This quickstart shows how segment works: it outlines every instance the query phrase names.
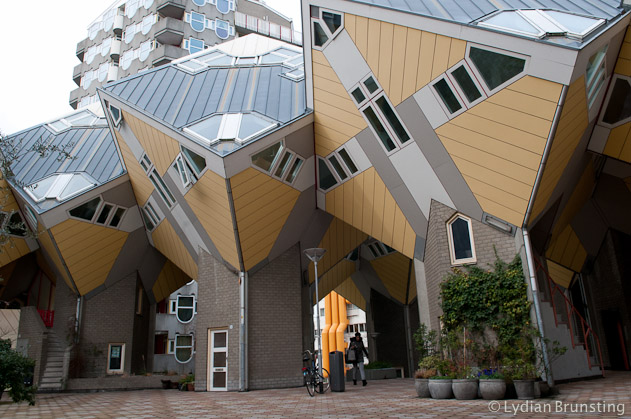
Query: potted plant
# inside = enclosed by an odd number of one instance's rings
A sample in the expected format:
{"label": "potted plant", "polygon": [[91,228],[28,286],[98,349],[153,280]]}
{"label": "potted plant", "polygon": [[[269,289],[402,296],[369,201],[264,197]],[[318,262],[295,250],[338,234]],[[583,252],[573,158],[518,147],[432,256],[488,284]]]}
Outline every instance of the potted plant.
{"label": "potted plant", "polygon": [[481,397],[486,400],[499,400],[503,399],[506,393],[506,382],[502,373],[496,368],[491,368],[487,369],[483,369],[479,375],[479,388]]}
{"label": "potted plant", "polygon": [[478,393],[478,385],[477,374],[473,373],[472,366],[474,362],[475,343],[466,327],[461,328],[447,332],[445,340],[449,349],[455,365],[455,377],[452,381],[452,388],[455,398],[461,400],[471,400],[476,398]]}
{"label": "potted plant", "polygon": [[425,356],[419,363],[419,370],[416,371],[414,376],[415,378],[415,387],[418,397],[424,398],[428,398],[431,396],[429,390],[428,384],[429,378],[433,377],[437,375],[437,366],[440,360],[437,356]]}
{"label": "potted plant", "polygon": [[453,398],[452,382],[454,371],[453,363],[448,359],[440,359],[437,364],[437,374],[429,379],[428,383],[428,387],[431,397],[435,399],[448,399]]}
{"label": "potted plant", "polygon": [[194,374],[191,373],[179,380],[180,386],[180,390],[183,391],[194,391],[194,384],[195,378]]}

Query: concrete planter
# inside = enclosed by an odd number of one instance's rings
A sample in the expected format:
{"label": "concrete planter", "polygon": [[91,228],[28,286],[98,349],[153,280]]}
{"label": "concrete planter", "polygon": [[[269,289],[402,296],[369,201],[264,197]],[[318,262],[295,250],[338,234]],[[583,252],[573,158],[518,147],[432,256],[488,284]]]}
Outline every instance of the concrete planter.
{"label": "concrete planter", "polygon": [[453,393],[456,399],[461,400],[472,400],[477,398],[478,390],[478,379],[453,379],[452,382],[452,387]]}
{"label": "concrete planter", "polygon": [[453,398],[452,379],[429,379],[428,383],[428,387],[432,398],[437,399],[449,399]]}
{"label": "concrete planter", "polygon": [[527,400],[534,399],[535,395],[534,380],[531,379],[527,380],[513,380],[518,399],[523,400]]}
{"label": "concrete planter", "polygon": [[502,379],[479,379],[479,386],[481,397],[486,400],[499,400],[503,399],[506,393],[506,382]]}
{"label": "concrete planter", "polygon": [[423,398],[427,398],[431,397],[428,385],[429,379],[415,379],[415,387],[418,397]]}

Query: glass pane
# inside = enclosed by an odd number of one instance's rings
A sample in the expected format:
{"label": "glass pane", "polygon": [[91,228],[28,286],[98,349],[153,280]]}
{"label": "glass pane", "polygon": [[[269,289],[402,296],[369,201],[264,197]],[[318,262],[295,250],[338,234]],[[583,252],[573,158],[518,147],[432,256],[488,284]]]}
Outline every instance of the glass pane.
{"label": "glass pane", "polygon": [[319,185],[321,189],[326,190],[337,184],[337,182],[334,176],[323,159],[318,159],[318,165]]}
{"label": "glass pane", "polygon": [[494,89],[512,78],[516,76],[524,70],[525,60],[491,51],[471,47],[469,56],[483,78],[490,90]]}
{"label": "glass pane", "polygon": [[353,90],[352,95],[357,103],[359,104],[363,102],[366,99],[364,94],[363,93],[360,88],[355,88],[357,89]]}
{"label": "glass pane", "polygon": [[275,176],[279,177],[283,177],[282,176],[289,163],[292,156],[292,154],[288,152],[286,152],[280,162],[275,173]]}
{"label": "glass pane", "polygon": [[232,63],[233,57],[231,56],[224,55],[222,54],[221,56],[215,59],[207,61],[206,64],[209,66],[222,66],[231,65]]}
{"label": "glass pane", "polygon": [[206,1],[207,0],[192,0],[194,4],[201,7],[201,6],[205,6],[204,5]]}
{"label": "glass pane", "polygon": [[303,160],[297,157],[294,161],[294,162],[291,169],[287,175],[285,179],[287,182],[292,183],[296,177],[303,163]]}
{"label": "glass pane", "polygon": [[456,97],[451,88],[448,84],[445,79],[441,79],[433,85],[434,88],[441,98],[444,103],[448,109],[451,114],[461,109],[462,107]]}
{"label": "glass pane", "polygon": [[293,57],[299,55],[301,55],[301,53],[287,48],[282,48],[282,47],[278,49],[273,52],[276,52],[286,56]]}
{"label": "glass pane", "polygon": [[395,112],[389,103],[384,96],[383,96],[376,100],[378,106],[397,136],[399,140],[403,143],[407,142],[410,138]]}
{"label": "glass pane", "polygon": [[101,201],[100,197],[97,197],[77,207],[70,210],[69,212],[71,216],[83,219],[89,221],[91,221]]}
{"label": "glass pane", "polygon": [[606,110],[603,117],[603,122],[610,124],[614,124],[631,116],[631,87],[628,81],[624,79],[617,78],[614,87],[608,102]]}
{"label": "glass pane", "polygon": [[180,308],[183,307],[188,307],[192,308],[194,303],[194,297],[190,296],[178,296],[178,305]]}
{"label": "glass pane", "polygon": [[274,126],[274,124],[268,121],[253,114],[249,113],[250,114],[243,114],[241,120],[241,124],[239,129],[238,138],[242,140],[246,140],[253,135],[270,128]]}
{"label": "glass pane", "polygon": [[117,208],[109,224],[112,227],[117,227],[119,224],[126,210],[125,208]]}
{"label": "glass pane", "polygon": [[357,167],[355,165],[349,155],[346,149],[340,149],[339,152],[338,152],[344,162],[351,173],[353,174],[358,171]]}
{"label": "glass pane", "polygon": [[189,127],[190,130],[198,134],[209,141],[214,141],[217,137],[222,118],[222,115],[215,115],[194,125]]}
{"label": "glass pane", "polygon": [[58,197],[59,200],[63,200],[85,190],[86,189],[95,185],[82,175],[80,174],[75,174],[64,189],[62,193]]}
{"label": "glass pane", "polygon": [[313,32],[314,40],[314,45],[317,46],[323,46],[323,44],[327,42],[328,38],[324,31],[318,22],[313,22],[314,34]]}
{"label": "glass pane", "polygon": [[183,153],[191,164],[197,175],[199,175],[206,166],[205,158],[190,150],[182,146],[182,151]]}
{"label": "glass pane", "polygon": [[241,147],[241,145],[232,141],[224,141],[226,140],[215,143],[211,147],[212,149],[218,152],[222,156],[227,154]]}
{"label": "glass pane", "polygon": [[593,55],[589,59],[586,72],[586,78],[588,87],[592,82],[593,78],[599,69],[602,68],[601,64],[603,61],[604,56],[607,50],[607,45]]}
{"label": "glass pane", "polygon": [[256,64],[257,60],[257,57],[242,57],[237,59],[237,64],[241,65],[252,64]]}
{"label": "glass pane", "polygon": [[603,23],[603,19],[598,19],[571,14],[558,11],[546,10],[544,13],[551,17],[572,33],[579,35],[585,35],[587,30],[599,22]]}
{"label": "glass pane", "polygon": [[269,54],[262,55],[260,63],[262,64],[282,63],[287,57],[272,53],[268,53]]}
{"label": "glass pane", "polygon": [[523,32],[538,36],[541,32],[540,30],[532,25],[516,12],[512,11],[505,11],[495,15],[490,18],[483,21],[483,23],[500,27],[510,30]]}
{"label": "glass pane", "polygon": [[336,157],[334,155],[329,158],[329,160],[334,169],[337,173],[341,180],[345,180],[348,177],[342,168]]}
{"label": "glass pane", "polygon": [[190,360],[192,356],[192,348],[176,348],[175,355],[177,360],[182,363],[186,362]]}
{"label": "glass pane", "polygon": [[364,81],[364,84],[371,94],[378,90],[379,87],[378,86],[376,82],[373,78],[372,76],[370,77]]}
{"label": "glass pane", "polygon": [[100,224],[104,224],[108,217],[111,210],[112,210],[113,206],[109,204],[105,204],[102,209],[98,217],[96,222]]}
{"label": "glass pane", "polygon": [[454,70],[452,74],[455,79],[467,98],[468,102],[473,102],[481,97],[481,94],[468,72],[463,65]]}
{"label": "glass pane", "polygon": [[146,228],[150,231],[152,231],[155,227],[154,223],[152,222],[151,217],[147,214],[147,210],[145,209],[143,209],[142,213]]}
{"label": "glass pane", "polygon": [[341,15],[329,12],[323,11],[322,14],[322,19],[325,23],[329,29],[331,33],[335,33],[337,29],[341,26]]}
{"label": "glass pane", "polygon": [[213,367],[226,367],[226,360],[227,362],[226,353],[224,352],[214,352],[213,355]]}
{"label": "glass pane", "polygon": [[7,232],[11,235],[23,237],[25,236],[27,232],[25,223],[23,221],[19,213],[15,212],[10,217],[8,222],[5,227]]}
{"label": "glass pane", "polygon": [[377,134],[379,138],[387,150],[390,151],[394,150],[396,147],[392,140],[379,119],[372,108],[368,107],[363,111],[366,117]]}
{"label": "glass pane", "polygon": [[216,5],[218,11],[223,14],[227,14],[228,13],[230,9],[228,0],[217,0]]}
{"label": "glass pane", "polygon": [[452,236],[454,247],[455,259],[458,260],[471,258],[472,256],[471,240],[469,232],[469,223],[465,220],[461,218],[458,218],[451,224]]}
{"label": "glass pane", "polygon": [[282,149],[282,144],[283,143],[279,142],[255,154],[251,158],[253,164],[268,172],[269,172],[278,155],[279,155]]}
{"label": "glass pane", "polygon": [[112,345],[110,348],[110,354],[109,369],[112,370],[119,370],[121,369],[122,361],[122,346],[120,345]]}
{"label": "glass pane", "polygon": [[218,332],[214,333],[214,343],[213,348],[225,348],[227,344],[227,333],[225,332]]}
{"label": "glass pane", "polygon": [[178,308],[177,316],[179,321],[185,323],[190,321],[193,317],[193,309],[191,308]]}
{"label": "glass pane", "polygon": [[192,347],[192,336],[190,335],[176,335],[176,346],[179,347]]}
{"label": "glass pane", "polygon": [[37,198],[37,200],[43,199],[46,195],[48,191],[51,187],[58,177],[57,175],[53,175],[27,187],[30,193]]}
{"label": "glass pane", "polygon": [[213,387],[216,388],[222,388],[226,387],[226,372],[213,372]]}

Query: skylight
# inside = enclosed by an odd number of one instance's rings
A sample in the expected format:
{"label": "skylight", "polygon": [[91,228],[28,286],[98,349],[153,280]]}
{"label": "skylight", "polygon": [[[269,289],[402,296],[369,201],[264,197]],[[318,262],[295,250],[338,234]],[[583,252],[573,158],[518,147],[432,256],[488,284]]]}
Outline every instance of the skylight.
{"label": "skylight", "polygon": [[195,136],[222,154],[226,154],[234,149],[276,126],[278,124],[254,113],[229,113],[225,114],[214,115],[208,118],[184,128],[184,131]]}
{"label": "skylight", "polygon": [[81,173],[65,173],[63,174],[54,174],[30,185],[23,187],[24,191],[36,202],[41,202],[47,199],[54,199],[58,201],[62,201],[70,198],[97,185],[85,175]]}
{"label": "skylight", "polygon": [[565,36],[569,38],[581,40],[605,23],[605,20],[587,16],[583,16],[560,11],[548,10],[536,10],[523,10],[501,11],[479,22],[478,25],[535,38],[542,38],[546,36]]}
{"label": "skylight", "polygon": [[52,122],[46,125],[50,128],[55,132],[59,132],[73,126],[91,126],[98,122],[102,122],[100,118],[96,116],[91,112],[87,110],[82,111]]}

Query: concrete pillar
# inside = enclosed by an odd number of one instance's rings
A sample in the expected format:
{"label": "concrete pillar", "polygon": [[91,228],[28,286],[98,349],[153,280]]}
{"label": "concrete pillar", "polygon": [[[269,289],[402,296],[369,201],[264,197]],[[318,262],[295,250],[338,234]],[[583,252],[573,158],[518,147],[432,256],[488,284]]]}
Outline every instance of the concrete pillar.
{"label": "concrete pillar", "polygon": [[420,321],[421,323],[433,328],[438,328],[438,325],[432,325],[430,316],[428,291],[427,280],[425,272],[425,266],[424,262],[414,257],[414,265],[416,282],[417,298]]}

